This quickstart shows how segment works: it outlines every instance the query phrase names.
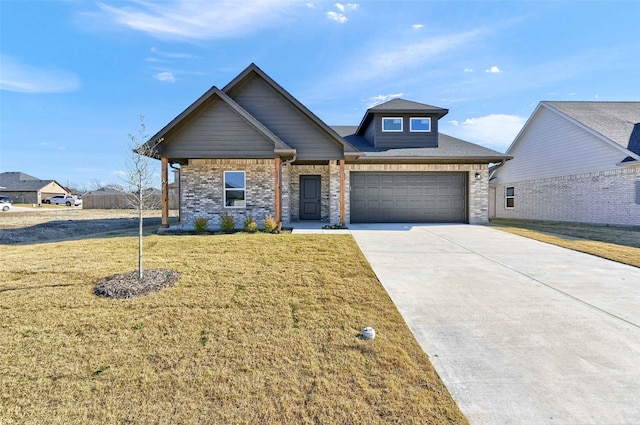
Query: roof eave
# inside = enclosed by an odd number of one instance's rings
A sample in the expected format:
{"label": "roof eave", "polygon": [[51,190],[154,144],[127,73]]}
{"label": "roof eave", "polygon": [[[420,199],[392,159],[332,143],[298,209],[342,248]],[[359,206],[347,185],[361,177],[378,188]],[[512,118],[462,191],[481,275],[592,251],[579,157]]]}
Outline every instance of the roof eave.
{"label": "roof eave", "polygon": [[389,162],[412,162],[435,163],[495,163],[512,159],[512,156],[494,156],[490,157],[484,156],[473,156],[457,157],[453,156],[447,157],[430,157],[408,156],[367,156],[365,151],[357,160],[364,161]]}

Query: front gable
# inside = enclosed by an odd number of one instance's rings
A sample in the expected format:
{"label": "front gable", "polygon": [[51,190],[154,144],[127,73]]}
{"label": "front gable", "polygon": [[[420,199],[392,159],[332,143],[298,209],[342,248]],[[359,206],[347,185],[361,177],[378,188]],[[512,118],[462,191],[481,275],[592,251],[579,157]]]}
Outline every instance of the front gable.
{"label": "front gable", "polygon": [[250,124],[240,115],[218,97],[214,97],[208,100],[178,126],[166,134],[162,154],[174,158],[274,158],[274,143]]}
{"label": "front gable", "polygon": [[175,162],[186,163],[188,159],[201,158],[273,158],[281,152],[293,153],[293,150],[229,97],[214,86],[149,140],[145,145],[153,148],[156,156],[168,157]]}
{"label": "front gable", "polygon": [[343,159],[345,152],[356,152],[351,146],[292,96],[254,65],[253,64],[222,90],[288,145],[297,151],[297,161],[332,160]]}

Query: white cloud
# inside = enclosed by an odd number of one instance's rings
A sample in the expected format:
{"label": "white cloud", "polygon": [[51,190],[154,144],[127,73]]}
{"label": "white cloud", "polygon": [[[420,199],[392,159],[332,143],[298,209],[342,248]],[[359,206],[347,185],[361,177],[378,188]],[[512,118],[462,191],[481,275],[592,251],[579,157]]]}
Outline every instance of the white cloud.
{"label": "white cloud", "polygon": [[310,2],[308,2],[307,1],[306,6],[311,9],[315,8],[315,7],[314,3]]}
{"label": "white cloud", "polygon": [[340,3],[335,3],[334,5],[336,9],[340,11],[339,12],[331,11],[327,12],[327,18],[340,23],[344,23],[348,21],[348,17],[341,12],[344,12],[348,9],[351,10],[355,10],[359,8],[359,4],[355,3],[348,3],[344,4]]}
{"label": "white cloud", "polygon": [[502,73],[503,71],[499,69],[500,68],[496,66],[492,66],[491,68],[485,70],[484,72],[487,73]]}
{"label": "white cloud", "polygon": [[472,73],[475,71],[471,68],[465,68],[464,71],[466,73]]}
{"label": "white cloud", "polygon": [[[136,1],[126,6],[118,7],[111,4],[98,3],[99,10],[113,23],[146,33],[154,37],[165,39],[191,39],[196,40],[219,39],[245,36],[249,33],[276,26],[285,19],[296,7],[305,7],[305,3],[295,0],[244,0],[240,6],[236,0],[224,0],[213,2],[186,0],[169,0],[161,2]],[[104,16],[97,17],[104,22]]]}
{"label": "white cloud", "polygon": [[128,175],[129,174],[125,171],[121,170],[115,170],[110,173],[111,175],[121,179],[126,179]]}
{"label": "white cloud", "polygon": [[502,114],[493,114],[475,118],[469,118],[462,122],[454,120],[449,121],[449,131],[444,130],[443,132],[468,141],[490,146],[495,149],[500,149],[505,150],[512,142],[523,126],[526,122],[526,118],[518,116]]}
{"label": "white cloud", "polygon": [[379,104],[381,104],[396,98],[402,97],[405,93],[397,93],[395,94],[381,95],[377,95],[369,98],[367,108],[370,108]]}
{"label": "white cloud", "polygon": [[424,25],[422,24],[414,24],[413,23],[412,28],[416,29],[420,29],[424,27]]}
{"label": "white cloud", "polygon": [[344,23],[349,19],[344,15],[333,11],[329,11],[328,13],[327,11],[327,17],[331,20],[333,20],[340,23]]}
{"label": "white cloud", "polygon": [[482,29],[456,34],[425,38],[417,42],[411,43],[398,43],[396,39],[389,45],[379,45],[372,49],[362,49],[367,53],[360,57],[355,58],[353,64],[346,66],[351,71],[344,77],[348,81],[356,81],[361,82],[381,78],[396,77],[400,74],[439,60],[443,60],[446,54],[470,43],[476,38],[482,34]]}
{"label": "white cloud", "polygon": [[175,52],[169,52],[161,51],[161,50],[154,47],[151,47],[151,52],[155,54],[163,57],[179,59],[192,59],[196,57],[192,55],[187,53]]}
{"label": "white cloud", "polygon": [[24,64],[8,56],[0,55],[0,90],[27,93],[57,93],[74,91],[79,88],[80,82],[77,76],[73,73],[62,70],[48,68],[40,68]]}
{"label": "white cloud", "polygon": [[174,75],[170,72],[161,72],[157,74],[156,73],[155,78],[158,80],[162,82],[175,82],[175,78]]}

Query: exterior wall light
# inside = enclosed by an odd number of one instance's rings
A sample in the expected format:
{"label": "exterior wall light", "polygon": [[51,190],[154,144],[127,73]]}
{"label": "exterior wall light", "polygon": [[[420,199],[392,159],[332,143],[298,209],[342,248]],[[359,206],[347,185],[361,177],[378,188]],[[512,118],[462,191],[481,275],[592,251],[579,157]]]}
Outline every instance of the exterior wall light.
{"label": "exterior wall light", "polygon": [[482,177],[481,173],[480,172],[476,172],[475,174],[475,178],[476,180],[480,180]]}

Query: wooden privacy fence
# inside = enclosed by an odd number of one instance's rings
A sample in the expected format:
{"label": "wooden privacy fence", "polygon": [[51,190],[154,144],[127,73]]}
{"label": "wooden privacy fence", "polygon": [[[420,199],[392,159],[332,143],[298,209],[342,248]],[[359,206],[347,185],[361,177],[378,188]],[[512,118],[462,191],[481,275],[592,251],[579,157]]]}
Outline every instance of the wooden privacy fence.
{"label": "wooden privacy fence", "polygon": [[[82,198],[83,209],[133,209],[136,207],[131,204],[131,199],[128,199],[126,195],[122,194],[99,194],[87,193]],[[161,195],[152,195],[150,204],[152,205],[152,209],[161,209]],[[169,195],[169,209],[178,209],[178,195]]]}

